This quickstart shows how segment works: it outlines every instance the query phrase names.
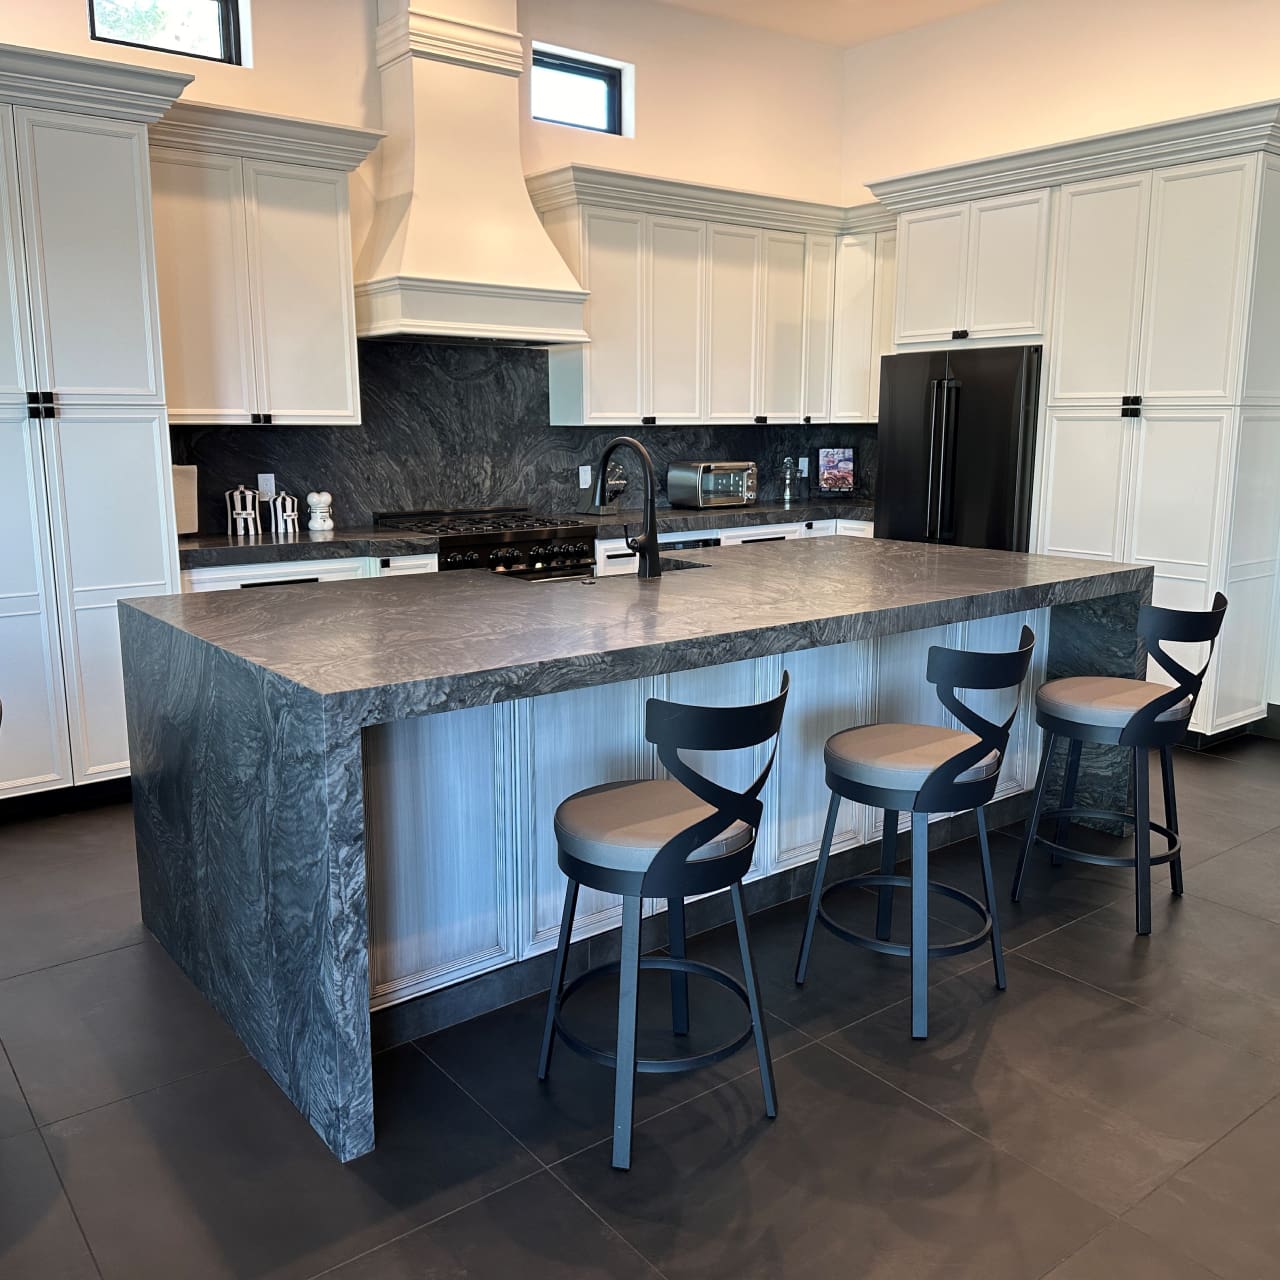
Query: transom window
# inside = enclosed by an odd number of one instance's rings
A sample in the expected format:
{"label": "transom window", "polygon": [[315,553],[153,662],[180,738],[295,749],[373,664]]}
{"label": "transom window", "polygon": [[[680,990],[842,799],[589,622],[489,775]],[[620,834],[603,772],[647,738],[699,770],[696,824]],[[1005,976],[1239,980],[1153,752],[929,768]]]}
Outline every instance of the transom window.
{"label": "transom window", "polygon": [[534,45],[533,49],[530,87],[532,116],[537,120],[612,134],[622,134],[622,66],[596,61],[580,55],[570,55]]}
{"label": "transom window", "polygon": [[90,35],[93,39],[236,64],[241,64],[239,0],[89,0]]}

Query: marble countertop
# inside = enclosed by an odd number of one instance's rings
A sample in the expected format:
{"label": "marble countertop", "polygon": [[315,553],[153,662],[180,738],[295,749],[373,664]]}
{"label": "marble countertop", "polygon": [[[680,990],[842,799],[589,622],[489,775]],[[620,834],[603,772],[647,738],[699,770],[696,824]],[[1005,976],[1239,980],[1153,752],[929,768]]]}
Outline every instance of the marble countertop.
{"label": "marble countertop", "polygon": [[[358,557],[388,557],[437,553],[440,541],[435,537],[369,526],[315,533],[305,530],[294,536],[267,534],[252,538],[221,534],[187,534],[179,538],[180,568],[187,569]],[[666,508],[658,510],[659,533],[681,532],[838,518],[872,520],[875,508],[868,501],[840,500],[827,502],[783,503],[759,503],[751,506],[694,510]],[[598,538],[622,537],[624,522],[636,533],[643,522],[643,512],[637,507],[597,516],[548,517],[586,520],[595,525]]]}
{"label": "marble countertop", "polygon": [[120,605],[160,621],[321,698],[336,713],[364,724],[819,646],[1130,592],[1150,592],[1151,567],[879,540],[834,538],[762,543],[687,553],[706,567],[668,573],[644,582],[630,576],[534,583],[481,570],[368,579],[138,599]]}

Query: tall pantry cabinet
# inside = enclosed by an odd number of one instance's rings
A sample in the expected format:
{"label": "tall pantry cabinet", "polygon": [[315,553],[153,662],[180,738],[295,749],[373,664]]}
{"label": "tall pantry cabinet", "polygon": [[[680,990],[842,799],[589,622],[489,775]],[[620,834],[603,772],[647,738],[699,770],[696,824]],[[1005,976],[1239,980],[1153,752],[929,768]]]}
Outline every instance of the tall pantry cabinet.
{"label": "tall pantry cabinet", "polygon": [[14,48],[0,49],[0,535],[6,552],[0,560],[0,797],[127,774],[128,762],[116,603],[120,598],[176,591],[177,565],[152,242],[147,129],[190,81],[188,76]]}

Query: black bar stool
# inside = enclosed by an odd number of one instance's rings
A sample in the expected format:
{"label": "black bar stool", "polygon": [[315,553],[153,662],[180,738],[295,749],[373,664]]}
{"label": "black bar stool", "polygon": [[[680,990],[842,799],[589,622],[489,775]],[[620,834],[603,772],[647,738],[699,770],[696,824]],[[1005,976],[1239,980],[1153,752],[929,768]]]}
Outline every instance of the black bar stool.
{"label": "black bar stool", "polygon": [[[1063,859],[1108,866],[1135,867],[1137,934],[1151,933],[1151,866],[1169,863],[1173,894],[1182,895],[1183,881],[1171,747],[1184,738],[1223,622],[1228,599],[1219,591],[1209,611],[1185,611],[1146,605],[1139,613],[1137,632],[1149,655],[1174,679],[1174,685],[1116,677],[1070,677],[1047,682],[1036,694],[1036,722],[1048,732],[1038,774],[1033,805],[1012,887],[1012,901],[1020,900],[1029,854],[1036,843],[1050,849],[1055,866]],[[1074,805],[1082,747],[1089,742],[1129,747],[1133,754],[1134,814]],[[1064,844],[1071,818],[1105,819],[1134,827],[1134,857],[1094,854]],[[1050,758],[1059,737],[1070,742],[1061,807],[1045,811],[1043,807]],[[1165,825],[1150,819],[1149,750],[1160,749],[1165,803]],[[1171,657],[1162,646],[1169,643],[1209,644],[1209,656],[1196,674]],[[1168,851],[1152,857],[1149,843],[1152,830],[1165,837]],[[1040,818],[1056,818],[1054,840],[1038,835]]]}
{"label": "black bar stool", "polygon": [[[691,706],[651,698],[646,706],[646,734],[671,778],[607,784],[577,793],[560,804],[555,816],[559,865],[568,881],[539,1064],[539,1080],[547,1077],[556,1036],[581,1055],[616,1070],[612,1166],[630,1167],[635,1072],[689,1071],[728,1058],[754,1036],[767,1116],[776,1117],[776,1097],[759,987],[753,963],[741,883],[751,864],[764,805],[759,797],[773,765],[790,679],[784,672],[779,696],[759,705],[728,708]],[[750,1026],[735,1040],[697,1055],[674,1059],[645,1059],[636,1057],[638,978],[640,969],[670,970],[673,1028],[676,1034],[688,1033],[688,974],[708,978],[738,995],[750,1012]],[[621,962],[594,967],[564,987],[566,961],[580,884],[623,896]],[[717,968],[685,958],[684,900],[725,888],[731,891],[745,983]],[[607,973],[620,974],[616,1054],[587,1044],[565,1028],[561,1007],[584,983]],[[772,738],[774,745],[764,769],[744,793],[734,792],[702,776],[680,756],[681,751],[729,751],[756,747]],[[643,898],[666,898],[671,957],[642,957],[639,950]]]}
{"label": "black bar stool", "polygon": [[[960,701],[956,690],[1018,690],[1027,674],[1035,641],[1034,632],[1024,626],[1017,650],[1003,653],[972,652],[935,646],[929,649],[926,679],[935,685],[940,702],[970,732],[928,725],[878,724],[844,731],[830,737],[825,748],[826,778],[832,794],[796,971],[796,984],[804,984],[816,921],[850,942],[881,953],[911,957],[912,1037],[927,1037],[927,959],[967,952],[990,940],[997,988],[1006,986],[984,808],[994,795],[1018,704],[1003,723],[991,722]],[[928,880],[928,815],[970,810],[976,811],[986,905],[962,891]],[[885,811],[880,873],[855,876],[823,888],[840,803],[844,797]],[[875,938],[839,926],[824,910],[823,896],[847,882],[879,887]],[[973,909],[983,922],[976,932],[954,943],[928,945],[927,893],[932,891]],[[911,944],[891,943],[892,891],[897,886],[911,889]],[[912,843],[910,876],[894,875],[899,813],[910,810]]]}

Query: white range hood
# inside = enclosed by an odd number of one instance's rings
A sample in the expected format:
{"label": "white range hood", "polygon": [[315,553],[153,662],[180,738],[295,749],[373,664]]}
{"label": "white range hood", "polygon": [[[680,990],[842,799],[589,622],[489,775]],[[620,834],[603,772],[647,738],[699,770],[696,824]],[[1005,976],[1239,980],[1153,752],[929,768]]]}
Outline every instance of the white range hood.
{"label": "white range hood", "polygon": [[357,330],[361,336],[417,335],[545,345],[588,341],[583,326],[584,293],[545,232],[528,196],[521,159],[519,78],[524,68],[524,48],[516,26],[516,0],[440,0],[449,13],[421,10],[410,0],[380,0],[377,54],[381,85],[383,131],[374,223],[356,267]]}

